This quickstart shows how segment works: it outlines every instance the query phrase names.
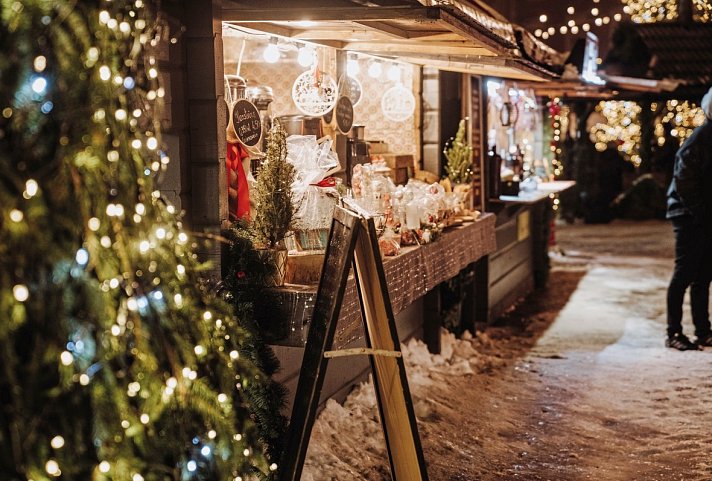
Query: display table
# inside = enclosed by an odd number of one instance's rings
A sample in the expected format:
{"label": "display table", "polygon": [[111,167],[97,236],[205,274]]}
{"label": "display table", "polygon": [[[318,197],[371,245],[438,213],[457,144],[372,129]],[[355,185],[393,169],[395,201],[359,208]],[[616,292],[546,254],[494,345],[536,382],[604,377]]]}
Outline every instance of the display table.
{"label": "display table", "polygon": [[503,202],[515,202],[525,204],[534,204],[543,200],[544,200],[552,194],[556,194],[573,187],[576,183],[573,181],[552,181],[550,182],[540,182],[537,186],[537,190],[529,192],[521,192],[516,196],[503,195],[499,197],[499,200]]}
{"label": "display table", "polygon": [[490,209],[497,214],[496,231],[497,251],[488,258],[487,274],[488,282],[488,312],[486,316],[490,321],[495,320],[516,302],[537,288],[546,286],[549,270],[549,260],[548,251],[551,232],[551,221],[553,217],[552,202],[554,195],[574,187],[575,181],[540,182],[535,191],[523,192],[516,196],[501,196],[497,199],[490,201]]}
{"label": "display table", "polygon": [[[472,263],[496,250],[495,229],[495,215],[484,214],[476,221],[448,229],[434,242],[420,246],[404,248],[399,256],[384,258],[384,268],[394,314],[400,313],[416,300],[422,297],[441,283],[455,276],[463,269]],[[267,341],[272,344],[303,347],[306,341],[317,289],[316,285],[287,285],[283,287],[269,289],[255,307],[255,315]],[[334,349],[345,346],[362,336],[360,307],[354,279],[352,274],[347,284],[338,324]]]}

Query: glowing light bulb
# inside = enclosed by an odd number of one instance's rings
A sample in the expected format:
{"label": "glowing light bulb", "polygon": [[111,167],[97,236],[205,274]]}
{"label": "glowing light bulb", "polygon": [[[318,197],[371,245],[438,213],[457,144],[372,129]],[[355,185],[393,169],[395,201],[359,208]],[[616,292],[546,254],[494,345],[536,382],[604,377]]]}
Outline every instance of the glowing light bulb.
{"label": "glowing light bulb", "polygon": [[275,63],[279,60],[280,56],[279,48],[275,42],[270,42],[265,49],[263,53],[263,57],[266,62],[271,63]]}
{"label": "glowing light bulb", "polygon": [[29,297],[29,291],[26,285],[22,284],[18,284],[13,287],[13,295],[15,299],[19,302],[25,302]]}
{"label": "glowing light bulb", "polygon": [[347,61],[347,74],[351,77],[355,77],[360,71],[360,67],[359,63],[357,59],[352,58],[348,60]]}
{"label": "glowing light bulb", "polygon": [[43,77],[38,77],[32,82],[31,87],[34,92],[38,94],[44,94],[46,90],[47,84],[47,80]]}
{"label": "glowing light bulb", "polygon": [[27,194],[28,198],[34,196],[38,193],[39,187],[38,183],[34,180],[30,179],[26,181],[25,190],[26,195]]}
{"label": "glowing light bulb", "polygon": [[381,76],[382,74],[382,66],[380,62],[376,61],[372,63],[371,64],[368,69],[368,73],[371,78],[377,78]]}
{"label": "glowing light bulb", "polygon": [[313,47],[309,46],[303,46],[299,48],[298,55],[298,62],[300,66],[305,67],[309,67],[314,64],[315,58],[316,53]]}
{"label": "glowing light bulb", "polygon": [[62,474],[61,473],[58,463],[55,460],[51,459],[46,462],[45,467],[46,472],[50,475],[56,477]]}
{"label": "glowing light bulb", "polygon": [[543,14],[539,17],[540,22],[546,22],[548,19],[547,15]]}
{"label": "glowing light bulb", "polygon": [[14,209],[10,211],[10,219],[14,222],[20,222],[23,220],[24,216],[23,212],[19,210],[15,209]]}
{"label": "glowing light bulb", "polygon": [[389,68],[388,73],[388,79],[394,82],[396,82],[400,81],[401,77],[401,73],[400,69],[398,65],[393,65]]}
{"label": "glowing light bulb", "polygon": [[50,442],[50,444],[54,449],[58,449],[62,448],[65,444],[65,441],[63,437],[58,435],[59,436],[55,436]]}

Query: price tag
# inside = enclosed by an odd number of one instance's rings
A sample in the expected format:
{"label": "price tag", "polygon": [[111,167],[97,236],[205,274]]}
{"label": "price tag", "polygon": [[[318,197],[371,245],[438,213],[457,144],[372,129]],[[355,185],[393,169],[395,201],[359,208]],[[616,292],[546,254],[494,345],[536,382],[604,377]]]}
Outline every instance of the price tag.
{"label": "price tag", "polygon": [[349,97],[343,96],[338,99],[335,109],[335,116],[338,129],[344,134],[348,133],[353,125],[354,115],[353,105]]}
{"label": "price tag", "polygon": [[262,126],[258,109],[249,101],[245,99],[240,99],[235,104],[233,108],[233,126],[238,139],[241,143],[249,147],[255,147],[259,142],[262,135]]}

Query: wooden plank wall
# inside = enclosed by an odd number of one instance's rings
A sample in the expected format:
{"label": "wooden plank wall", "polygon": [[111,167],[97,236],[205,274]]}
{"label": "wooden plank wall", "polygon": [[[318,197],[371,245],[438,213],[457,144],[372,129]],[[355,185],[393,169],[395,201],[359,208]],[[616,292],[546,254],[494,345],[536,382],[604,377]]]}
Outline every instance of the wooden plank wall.
{"label": "wooden plank wall", "polygon": [[[182,2],[165,2],[162,11],[168,19],[171,29],[171,36],[177,39],[176,43],[159,47],[157,56],[162,73],[162,82],[165,89],[164,138],[171,160],[168,170],[162,175],[160,186],[163,197],[185,213],[185,223],[190,231],[219,234],[222,219],[227,218],[225,168],[226,145],[225,132],[227,109],[224,101],[222,47],[221,0],[201,2],[186,0]],[[220,273],[220,245],[200,247],[198,254],[202,260],[211,262],[211,275],[218,277]]]}
{"label": "wooden plank wall", "polygon": [[498,251],[489,256],[488,283],[489,291],[488,296],[489,300],[488,319],[494,321],[519,300],[531,292],[534,287],[534,271],[531,206],[519,204],[511,204],[505,206],[498,214],[496,231]]}

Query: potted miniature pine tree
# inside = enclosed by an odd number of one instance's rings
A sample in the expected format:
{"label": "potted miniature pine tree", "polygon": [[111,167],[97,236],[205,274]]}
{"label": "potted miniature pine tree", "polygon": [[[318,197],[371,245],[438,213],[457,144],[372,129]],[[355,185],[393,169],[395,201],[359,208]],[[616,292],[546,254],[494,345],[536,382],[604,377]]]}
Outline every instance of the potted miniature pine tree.
{"label": "potted miniature pine tree", "polygon": [[260,255],[264,262],[272,267],[274,274],[266,280],[267,285],[278,286],[283,285],[286,272],[287,251],[284,242],[285,237],[290,228],[293,216],[292,193],[291,188],[295,175],[295,169],[287,160],[286,132],[277,121],[267,135],[267,151],[257,180],[255,196],[256,211],[253,227]]}
{"label": "potted miniature pine tree", "polygon": [[473,161],[472,159],[473,149],[466,139],[467,130],[466,125],[466,119],[462,119],[459,123],[458,130],[454,138],[452,138],[446,143],[443,153],[447,161],[445,168],[448,180],[454,184],[453,188],[454,192],[460,193],[463,197],[467,206],[471,205],[471,201],[465,200],[471,197],[471,184],[473,173]]}

